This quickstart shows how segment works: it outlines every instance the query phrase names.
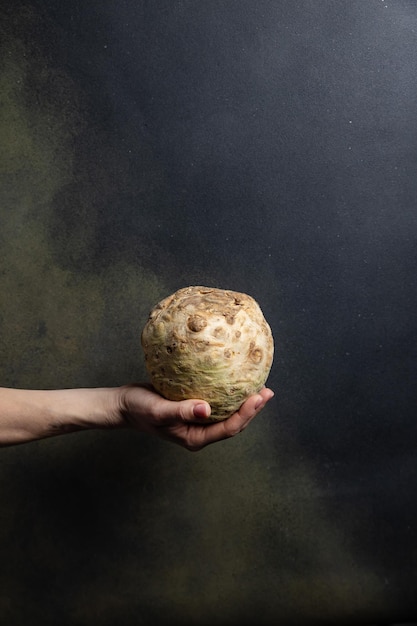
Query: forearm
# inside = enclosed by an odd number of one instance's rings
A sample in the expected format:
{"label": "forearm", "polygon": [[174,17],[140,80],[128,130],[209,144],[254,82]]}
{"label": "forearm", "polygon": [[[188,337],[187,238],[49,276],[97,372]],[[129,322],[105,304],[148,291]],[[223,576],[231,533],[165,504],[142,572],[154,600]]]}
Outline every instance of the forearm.
{"label": "forearm", "polygon": [[13,445],[30,441],[77,431],[95,428],[111,428],[120,427],[124,425],[117,412],[118,392],[117,388],[72,389],[52,390],[35,390],[0,388],[0,446]]}

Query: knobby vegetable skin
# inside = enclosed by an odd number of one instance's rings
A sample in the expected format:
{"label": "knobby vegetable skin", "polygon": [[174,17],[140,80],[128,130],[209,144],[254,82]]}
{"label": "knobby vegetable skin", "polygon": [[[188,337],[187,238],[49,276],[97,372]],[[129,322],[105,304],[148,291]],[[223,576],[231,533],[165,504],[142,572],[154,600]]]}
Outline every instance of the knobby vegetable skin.
{"label": "knobby vegetable skin", "polygon": [[225,419],[238,410],[247,397],[260,391],[267,380],[273,362],[274,346],[272,332],[257,302],[249,295],[233,291],[200,286],[190,286],[177,291],[154,306],[142,331],[141,342],[145,357],[145,364],[154,388],[167,399],[178,401],[189,398],[205,399],[211,406],[211,420],[216,421]]}

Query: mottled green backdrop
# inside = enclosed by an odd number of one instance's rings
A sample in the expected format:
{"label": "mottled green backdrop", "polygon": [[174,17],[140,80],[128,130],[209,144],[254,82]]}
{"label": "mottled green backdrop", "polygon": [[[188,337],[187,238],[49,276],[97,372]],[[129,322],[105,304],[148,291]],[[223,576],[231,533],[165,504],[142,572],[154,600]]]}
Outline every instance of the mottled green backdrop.
{"label": "mottled green backdrop", "polygon": [[[393,8],[377,2],[165,2],[65,2],[18,0],[0,8],[0,385],[33,388],[114,385],[145,378],[139,336],[151,305],[181,286],[204,284],[246,291],[258,299],[276,338],[276,357],[270,380],[277,396],[244,434],[195,454],[136,433],[79,433],[0,451],[0,623],[9,626],[55,625],[88,626],[279,624],[366,622],[412,617],[415,608],[416,540],[412,480],[416,481],[413,439],[414,317],[408,298],[415,274],[398,250],[412,250],[416,222],[408,210],[415,191],[409,160],[414,149],[408,126],[396,113],[395,93],[406,83],[402,119],[414,119],[411,82],[397,72],[412,50],[409,20],[417,21],[416,9],[401,1]],[[383,53],[397,55],[398,66],[377,61]],[[381,38],[370,53],[368,34],[374,42],[379,27]],[[402,222],[390,206],[404,207]]]}

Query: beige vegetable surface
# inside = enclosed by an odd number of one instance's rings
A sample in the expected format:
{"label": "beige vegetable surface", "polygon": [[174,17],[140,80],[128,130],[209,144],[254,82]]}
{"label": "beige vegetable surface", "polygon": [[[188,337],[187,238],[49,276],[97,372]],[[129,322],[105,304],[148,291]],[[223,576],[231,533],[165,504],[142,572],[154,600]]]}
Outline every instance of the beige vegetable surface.
{"label": "beige vegetable surface", "polygon": [[249,295],[233,291],[199,286],[192,286],[179,290],[163,300],[153,308],[143,329],[141,339],[147,369],[154,388],[167,399],[178,401],[189,398],[199,398],[207,401],[211,406],[211,420],[216,421],[225,419],[238,410],[246,398],[262,389],[268,377],[272,365],[274,348],[272,332],[257,302]]}

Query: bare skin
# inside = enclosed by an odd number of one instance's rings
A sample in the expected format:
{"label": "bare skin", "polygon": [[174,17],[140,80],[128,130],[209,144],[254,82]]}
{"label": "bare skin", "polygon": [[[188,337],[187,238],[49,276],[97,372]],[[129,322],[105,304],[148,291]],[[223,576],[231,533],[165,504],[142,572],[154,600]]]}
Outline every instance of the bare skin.
{"label": "bare skin", "polygon": [[264,387],[259,393],[249,397],[236,413],[226,420],[214,423],[209,420],[210,410],[208,403],[198,399],[191,399],[178,402],[168,401],[154,391],[151,386],[144,384],[134,384],[120,387],[106,388],[35,390],[0,388],[0,446],[10,446],[77,431],[92,429],[130,428],[166,439],[191,451],[200,450],[208,445],[234,436],[244,430],[274,395],[270,389]]}

